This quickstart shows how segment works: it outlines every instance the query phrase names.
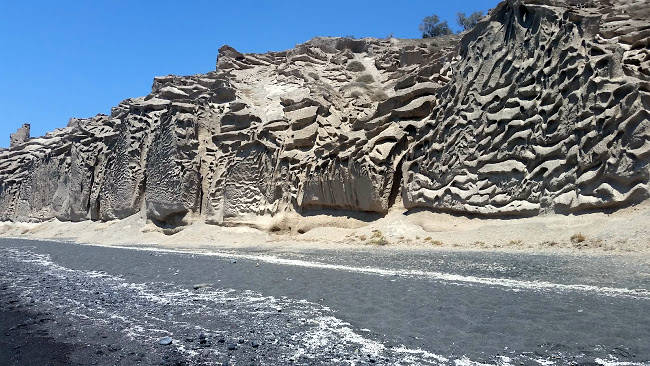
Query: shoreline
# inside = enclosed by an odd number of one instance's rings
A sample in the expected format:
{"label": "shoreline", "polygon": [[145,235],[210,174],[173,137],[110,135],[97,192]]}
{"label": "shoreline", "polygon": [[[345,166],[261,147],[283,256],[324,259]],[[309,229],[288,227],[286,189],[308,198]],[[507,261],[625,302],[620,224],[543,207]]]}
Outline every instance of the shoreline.
{"label": "shoreline", "polygon": [[[525,254],[600,255],[618,255],[650,258],[650,228],[646,224],[650,218],[650,204],[644,204],[611,214],[598,213],[576,216],[553,215],[516,219],[478,219],[426,212],[408,215],[396,210],[375,221],[365,222],[351,218],[336,218],[326,215],[285,218],[285,224],[293,226],[295,231],[277,233],[244,226],[220,226],[197,222],[191,223],[170,235],[137,215],[121,220],[106,222],[62,222],[55,220],[39,223],[0,222],[0,238],[31,239],[108,246],[150,247],[191,251],[262,249],[277,253],[310,250],[390,251],[452,252],[479,252]],[[305,233],[295,233],[306,227]]]}

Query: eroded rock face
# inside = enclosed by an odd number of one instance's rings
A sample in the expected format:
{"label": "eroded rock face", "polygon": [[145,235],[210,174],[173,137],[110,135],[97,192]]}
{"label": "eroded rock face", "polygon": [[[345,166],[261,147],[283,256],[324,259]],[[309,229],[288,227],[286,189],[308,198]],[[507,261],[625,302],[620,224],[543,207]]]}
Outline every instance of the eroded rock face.
{"label": "eroded rock face", "polygon": [[534,214],[547,211],[576,211],[614,207],[644,199],[648,196],[650,145],[650,32],[650,7],[647,1],[614,1],[574,2],[577,6],[568,6],[564,1],[510,1],[502,3],[480,24],[459,43],[459,59],[453,79],[437,93],[439,104],[417,129],[417,135],[405,165],[404,195],[406,207],[423,207],[484,214]]}
{"label": "eroded rock face", "polygon": [[30,128],[31,130],[30,124],[23,124],[16,132],[10,135],[10,148],[22,143],[26,142],[30,137]]}
{"label": "eroded rock face", "polygon": [[546,212],[573,212],[632,204],[648,197],[650,146],[649,120],[650,86],[649,12],[646,1],[582,2],[509,0],[502,3],[472,31],[461,36],[422,40],[317,38],[288,51],[245,55],[227,46],[220,48],[216,72],[185,77],[169,76],[155,78],[151,95],[123,101],[106,116],[71,120],[67,127],[39,138],[12,143],[10,150],[0,150],[0,219],[23,220],[103,220],[120,219],[140,212],[160,225],[180,225],[190,216],[216,223],[294,211],[302,214],[319,209],[385,212],[399,199],[408,207],[492,215],[528,215]]}

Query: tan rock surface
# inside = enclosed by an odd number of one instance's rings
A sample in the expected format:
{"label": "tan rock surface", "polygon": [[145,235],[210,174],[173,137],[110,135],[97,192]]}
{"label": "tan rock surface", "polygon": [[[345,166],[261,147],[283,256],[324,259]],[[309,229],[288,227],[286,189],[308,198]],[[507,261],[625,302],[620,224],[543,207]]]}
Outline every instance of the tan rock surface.
{"label": "tan rock surface", "polygon": [[62,221],[115,220],[138,214],[167,231],[194,221],[222,224],[247,223],[268,229],[283,229],[297,217],[349,215],[378,219],[396,205],[416,209],[484,216],[532,216],[549,213],[580,213],[628,206],[645,200],[649,195],[650,127],[650,16],[647,1],[620,0],[589,3],[545,0],[508,0],[498,5],[474,30],[459,36],[424,40],[317,38],[288,51],[245,55],[227,46],[220,48],[216,71],[187,77],[167,76],[155,78],[151,95],[123,101],[106,116],[71,120],[68,126],[41,137],[18,141],[9,149],[0,151],[0,220],[43,221],[55,218]]}

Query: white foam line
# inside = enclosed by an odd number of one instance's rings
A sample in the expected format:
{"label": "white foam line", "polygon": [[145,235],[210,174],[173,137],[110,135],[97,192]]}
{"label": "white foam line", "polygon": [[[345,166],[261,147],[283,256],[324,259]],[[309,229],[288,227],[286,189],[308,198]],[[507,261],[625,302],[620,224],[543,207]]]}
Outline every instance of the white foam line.
{"label": "white foam line", "polygon": [[643,364],[634,362],[623,362],[611,360],[604,360],[599,358],[595,358],[595,363],[604,366],[643,366]]}
{"label": "white foam line", "polygon": [[350,272],[384,276],[417,277],[449,282],[504,287],[502,288],[525,290],[568,291],[583,292],[612,297],[630,297],[640,299],[650,299],[650,291],[645,289],[633,289],[574,284],[561,284],[542,281],[532,281],[498,278],[467,276],[441,272],[412,270],[388,269],[373,267],[361,267],[332,264],[294,259],[283,258],[271,255],[238,254],[225,252],[212,251],[208,252],[200,251],[189,251],[147,247],[137,247],[91,244],[87,245],[130,250],[157,252],[175,254],[189,254],[231,259],[242,259],[272,264]]}
{"label": "white foam line", "polygon": [[[110,286],[134,291],[139,297],[156,304],[173,304],[191,307],[195,298],[215,303],[230,299],[252,306],[263,303],[273,308],[278,307],[278,299],[272,296],[264,296],[249,290],[239,291],[239,297],[227,297],[236,290],[228,289],[221,289],[197,293],[185,289],[169,292],[155,293],[148,290],[147,284],[124,283],[122,278],[95,271],[74,270],[55,263],[48,254],[37,254],[12,248],[7,251],[14,255],[13,259],[27,263],[32,263],[48,269],[48,273],[60,279],[68,279],[71,273],[77,274],[84,278],[90,277],[113,282]],[[354,331],[351,324],[332,316],[318,314],[332,311],[327,307],[310,303],[306,300],[296,300],[285,299],[290,303],[298,303],[314,307],[298,311],[299,315],[313,327],[303,332],[294,334],[292,338],[297,341],[298,348],[294,352],[293,358],[305,357],[315,359],[323,355],[321,348],[333,344],[357,345],[362,353],[378,357],[387,350],[385,344],[366,338]],[[99,315],[105,318],[91,317],[68,309],[68,313],[91,320],[97,323],[107,324],[111,321],[119,320],[126,325],[122,332],[128,337],[133,340],[146,338],[151,343],[158,338],[150,334],[173,335],[169,330],[154,328],[146,321],[138,321],[119,314],[98,309],[92,309],[94,315]],[[398,354],[407,355],[397,365],[424,365],[423,361],[449,361],[445,358],[419,349],[411,349],[401,346],[393,350]],[[174,342],[174,348],[193,357],[197,355],[196,351],[187,348],[179,342]],[[145,316],[164,324],[170,321],[147,315]],[[336,360],[341,363],[357,364],[356,360]],[[83,303],[71,299],[78,308],[85,307]],[[196,329],[209,333],[207,329],[197,326]],[[467,365],[476,366],[481,365],[470,361]],[[305,318],[311,315],[319,315],[312,319]],[[176,324],[188,324],[183,322],[172,322]],[[407,356],[420,356],[418,358]]]}

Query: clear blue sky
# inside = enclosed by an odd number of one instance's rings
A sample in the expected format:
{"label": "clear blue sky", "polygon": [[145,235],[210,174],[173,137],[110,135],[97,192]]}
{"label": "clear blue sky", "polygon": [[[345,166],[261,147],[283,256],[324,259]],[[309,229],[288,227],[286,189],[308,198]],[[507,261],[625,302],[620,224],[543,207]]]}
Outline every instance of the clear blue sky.
{"label": "clear blue sky", "polygon": [[32,136],[39,136],[55,128],[64,127],[70,117],[88,117],[100,113],[109,114],[110,108],[124,99],[148,94],[154,76],[171,74],[184,75],[213,71],[218,48],[226,43],[243,52],[261,52],[287,49],[317,36],[385,37],[391,34],[400,38],[419,38],[418,26],[424,15],[437,14],[457,29],[455,13],[492,9],[498,0],[467,0],[463,1],[419,0],[396,1],[392,0],[264,1],[241,0],[237,1],[129,1],[121,0],[65,1],[38,1],[0,0],[0,130],[0,147],[8,146],[9,134],[26,121],[32,124]]}

